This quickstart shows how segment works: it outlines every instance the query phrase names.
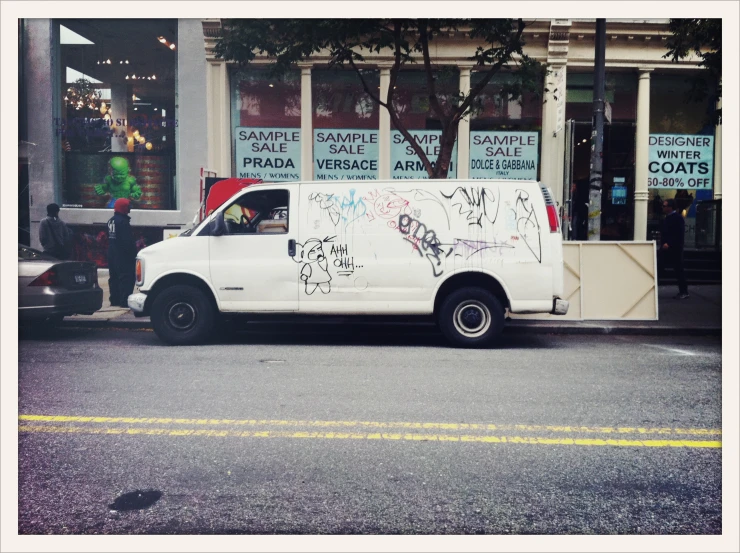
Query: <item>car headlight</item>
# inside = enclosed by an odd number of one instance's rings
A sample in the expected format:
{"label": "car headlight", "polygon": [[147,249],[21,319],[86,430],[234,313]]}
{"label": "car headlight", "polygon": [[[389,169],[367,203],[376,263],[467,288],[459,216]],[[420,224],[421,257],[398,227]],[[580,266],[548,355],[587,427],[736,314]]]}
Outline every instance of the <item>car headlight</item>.
{"label": "car headlight", "polygon": [[139,286],[143,285],[144,279],[144,275],[143,260],[140,258],[136,258],[136,285]]}

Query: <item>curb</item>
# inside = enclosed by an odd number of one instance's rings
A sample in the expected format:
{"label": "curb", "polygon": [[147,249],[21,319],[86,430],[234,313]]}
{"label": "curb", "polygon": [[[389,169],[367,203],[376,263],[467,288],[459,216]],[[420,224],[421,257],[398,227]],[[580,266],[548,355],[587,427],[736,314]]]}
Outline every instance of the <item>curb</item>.
{"label": "curb", "polygon": [[[615,326],[590,324],[586,326],[567,324],[550,325],[538,323],[522,323],[518,322],[505,324],[503,334],[544,334],[567,335],[643,335],[666,336],[722,336],[722,327],[691,327],[651,326]],[[65,320],[58,326],[68,328],[129,329],[151,329],[151,322],[147,319],[140,320]],[[398,323],[376,322],[372,323],[357,321],[357,325],[367,325],[384,326],[388,328],[402,326],[433,326],[433,323]],[[293,323],[299,325],[321,326],[327,324],[345,324],[341,322],[323,322],[313,321],[309,323]]]}

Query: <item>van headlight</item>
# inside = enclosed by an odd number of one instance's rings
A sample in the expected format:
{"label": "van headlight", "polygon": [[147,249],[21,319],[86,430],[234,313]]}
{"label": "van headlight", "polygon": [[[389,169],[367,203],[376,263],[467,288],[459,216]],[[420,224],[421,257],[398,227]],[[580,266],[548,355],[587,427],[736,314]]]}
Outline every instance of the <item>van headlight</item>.
{"label": "van headlight", "polygon": [[143,259],[137,257],[136,262],[136,267],[135,271],[136,275],[136,286],[142,286],[144,281],[144,264]]}

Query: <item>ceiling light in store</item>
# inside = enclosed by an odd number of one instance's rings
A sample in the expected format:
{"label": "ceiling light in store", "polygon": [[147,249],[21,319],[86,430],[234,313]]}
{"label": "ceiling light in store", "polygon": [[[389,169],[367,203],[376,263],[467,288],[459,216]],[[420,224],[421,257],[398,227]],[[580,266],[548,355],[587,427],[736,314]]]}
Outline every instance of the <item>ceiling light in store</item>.
{"label": "ceiling light in store", "polygon": [[156,80],[156,75],[152,75],[152,80]]}
{"label": "ceiling light in store", "polygon": [[138,109],[138,107],[136,107],[135,106],[134,111],[137,111]]}
{"label": "ceiling light in store", "polygon": [[144,144],[146,141],[145,137],[141,136],[139,136],[138,141],[140,144]]}
{"label": "ceiling light in store", "polygon": [[167,43],[167,41],[163,36],[159,36],[158,39],[160,43],[165,44]]}
{"label": "ceiling light in store", "polygon": [[109,59],[107,59],[106,63],[109,64],[111,64],[111,60]]}
{"label": "ceiling light in store", "polygon": [[129,75],[126,75],[125,78],[127,81],[129,79]]}
{"label": "ceiling light in store", "polygon": [[111,118],[110,113],[106,113],[103,118],[107,121],[111,120]]}
{"label": "ceiling light in store", "polygon": [[272,84],[267,85],[272,88],[273,87],[275,86]]}
{"label": "ceiling light in store", "polygon": [[145,147],[146,147],[147,150],[152,150],[153,146],[151,142],[147,142]]}
{"label": "ceiling light in store", "polygon": [[135,130],[133,133],[133,137],[137,139],[139,138],[140,134],[138,130]]}
{"label": "ceiling light in store", "polygon": [[129,64],[129,60],[125,60],[125,64]]}
{"label": "ceiling light in store", "polygon": [[123,61],[119,61],[119,64],[123,64]]}
{"label": "ceiling light in store", "polygon": [[175,50],[176,47],[174,43],[173,43],[169,45],[169,47],[171,50]]}

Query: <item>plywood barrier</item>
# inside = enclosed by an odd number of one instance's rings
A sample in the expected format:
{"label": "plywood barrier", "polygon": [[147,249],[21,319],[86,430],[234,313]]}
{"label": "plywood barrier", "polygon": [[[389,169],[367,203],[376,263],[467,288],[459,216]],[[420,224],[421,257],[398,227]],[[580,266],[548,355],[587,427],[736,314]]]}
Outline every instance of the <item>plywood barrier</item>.
{"label": "plywood barrier", "polygon": [[544,314],[522,315],[511,314],[511,319],[564,320],[658,320],[657,267],[656,247],[655,242],[573,242],[563,243],[564,271],[564,289],[563,298],[570,302],[569,313],[564,316]]}

